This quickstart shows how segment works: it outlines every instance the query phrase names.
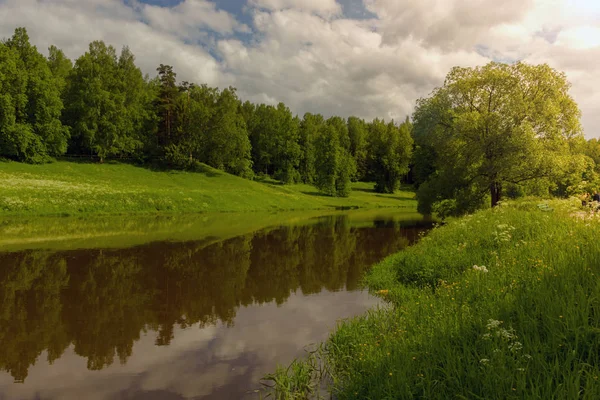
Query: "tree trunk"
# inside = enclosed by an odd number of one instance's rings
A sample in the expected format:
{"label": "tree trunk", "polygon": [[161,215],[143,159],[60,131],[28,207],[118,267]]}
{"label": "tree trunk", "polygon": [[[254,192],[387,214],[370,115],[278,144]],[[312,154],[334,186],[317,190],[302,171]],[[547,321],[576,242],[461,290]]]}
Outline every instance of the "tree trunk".
{"label": "tree trunk", "polygon": [[491,202],[491,206],[493,207],[497,206],[498,203],[501,199],[502,192],[501,188],[501,184],[498,182],[492,182],[490,186]]}

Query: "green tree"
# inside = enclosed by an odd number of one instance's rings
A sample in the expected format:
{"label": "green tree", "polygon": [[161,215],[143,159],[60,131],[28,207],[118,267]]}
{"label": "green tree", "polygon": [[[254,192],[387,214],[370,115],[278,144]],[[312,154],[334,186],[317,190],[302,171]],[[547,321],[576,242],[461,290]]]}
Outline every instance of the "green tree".
{"label": "green tree", "polygon": [[124,107],[124,97],[120,90],[120,84],[118,74],[118,61],[115,49],[101,41],[94,41],[89,46],[89,50],[76,60],[70,79],[67,97],[68,104],[66,119],[72,128],[73,136],[73,146],[72,151],[76,152],[97,154],[102,163],[107,156],[117,154],[120,150],[120,143],[121,127],[126,119]]}
{"label": "green tree", "polygon": [[244,118],[240,111],[241,104],[237,96],[235,88],[230,88],[222,90],[216,100],[213,113],[208,123],[208,127],[202,143],[203,161],[212,166],[243,177],[252,177],[251,147]]}
{"label": "green tree", "polygon": [[149,124],[156,121],[155,117],[152,112],[152,103],[155,99],[153,94],[148,85],[148,81],[144,77],[140,69],[135,63],[135,57],[128,47],[124,47],[119,57],[117,67],[118,91],[123,102],[122,106],[123,117],[120,126],[120,137],[119,153],[123,155],[131,155],[140,153],[144,145],[149,139],[146,135],[150,133],[148,129]]}
{"label": "green tree", "polygon": [[344,132],[340,132],[336,130],[336,124],[333,120],[332,123],[327,123],[323,126],[318,135],[315,142],[315,167],[316,171],[314,184],[320,191],[331,196],[347,197],[350,193],[350,186],[351,178],[356,174],[356,165],[353,158],[345,147],[341,145]]}
{"label": "green tree", "polygon": [[69,129],[62,124],[60,119],[63,105],[60,95],[60,82],[54,77],[45,57],[37,51],[36,47],[31,45],[25,28],[17,28],[13,36],[0,45],[0,154],[27,162],[40,162],[47,161],[49,157],[64,154],[69,136]]}
{"label": "green tree", "polygon": [[570,86],[564,74],[544,65],[529,65],[521,62],[510,65],[492,62],[483,67],[471,68],[455,68],[449,73],[443,86],[435,90],[431,97],[419,100],[414,114],[414,135],[417,145],[432,147],[435,151],[435,171],[418,190],[419,209],[423,212],[431,212],[435,204],[444,201],[447,213],[455,214],[471,210],[481,206],[488,195],[491,199],[491,205],[495,207],[502,198],[503,188],[506,184],[517,184],[549,176],[561,160],[569,156],[569,140],[581,135],[580,112],[577,105],[568,93]]}
{"label": "green tree", "polygon": [[399,188],[402,176],[408,172],[408,168],[411,158],[413,143],[411,132],[412,126],[408,118],[398,128],[393,121],[387,124],[384,121],[376,119],[369,125],[368,148],[368,161],[371,178],[375,180],[375,191],[382,193],[392,193]]}
{"label": "green tree", "polygon": [[155,101],[157,113],[160,122],[159,125],[157,143],[159,147],[163,147],[172,143],[172,134],[175,130],[175,121],[176,117],[175,110],[176,105],[180,92],[176,84],[176,74],[173,70],[172,66],[160,64],[157,69],[159,82],[159,92]]}
{"label": "green tree", "polygon": [[256,172],[268,174],[285,183],[292,183],[299,180],[298,168],[302,154],[299,142],[299,128],[300,122],[283,103],[279,103],[276,107],[264,105],[260,105],[256,108],[255,115],[256,120],[249,133],[252,146],[252,158]]}
{"label": "green tree", "polygon": [[61,94],[61,97],[64,96],[69,75],[72,71],[73,65],[72,61],[66,57],[63,51],[52,44],[48,49],[49,51],[48,64],[52,73],[55,78]]}
{"label": "green tree", "polygon": [[319,114],[306,113],[303,118],[300,124],[299,139],[299,144],[301,151],[301,155],[299,167],[300,178],[302,182],[310,184],[314,182],[316,172],[315,167],[315,141],[318,134],[324,123],[324,118]]}
{"label": "green tree", "polygon": [[135,57],[128,48],[124,47],[118,58],[114,48],[101,41],[94,41],[89,46],[89,51],[77,59],[69,79],[66,97],[68,104],[65,117],[73,130],[72,152],[97,154],[102,163],[107,156],[127,156],[139,154],[148,140],[145,136],[148,128],[148,121],[154,120],[150,106],[153,98],[151,87],[135,64]]}
{"label": "green tree", "polygon": [[356,180],[362,180],[366,178],[368,168],[367,161],[367,132],[368,126],[364,120],[352,116],[348,118],[348,122],[347,122],[350,141],[350,152],[355,160],[357,168]]}

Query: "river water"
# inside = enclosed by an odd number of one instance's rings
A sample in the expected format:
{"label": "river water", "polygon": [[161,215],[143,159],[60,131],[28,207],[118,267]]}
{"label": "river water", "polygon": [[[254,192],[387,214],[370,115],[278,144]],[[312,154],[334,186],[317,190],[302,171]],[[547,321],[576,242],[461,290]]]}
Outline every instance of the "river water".
{"label": "river water", "polygon": [[[361,289],[360,278],[375,262],[414,243],[430,224],[412,214],[383,210],[369,213],[347,213],[306,218],[285,216],[279,224],[272,214],[261,227],[224,231],[213,227],[232,226],[231,216],[218,216],[200,221],[197,235],[188,231],[183,235],[152,235],[160,229],[168,233],[163,223],[128,230],[121,228],[122,235],[107,241],[99,224],[88,230],[100,233],[82,239],[64,224],[51,229],[14,227],[6,223],[0,234],[19,232],[18,240],[0,242],[0,399],[223,399],[258,398],[254,391],[261,388],[260,380],[265,374],[303,354],[306,346],[324,340],[339,320],[357,315],[378,304],[378,300]],[[54,232],[41,240],[39,232]],[[86,222],[79,220],[76,224],[79,230]],[[171,225],[183,226],[184,219]]]}

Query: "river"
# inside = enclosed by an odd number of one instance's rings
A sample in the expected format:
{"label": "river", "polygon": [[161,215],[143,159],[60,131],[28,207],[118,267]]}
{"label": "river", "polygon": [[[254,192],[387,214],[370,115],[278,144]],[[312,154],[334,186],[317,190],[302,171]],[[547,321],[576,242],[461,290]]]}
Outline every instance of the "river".
{"label": "river", "polygon": [[134,223],[127,218],[6,221],[0,224],[0,399],[225,399],[258,398],[254,391],[261,388],[260,379],[280,364],[286,364],[303,353],[306,346],[325,340],[340,319],[356,316],[379,303],[360,287],[361,278],[375,262],[414,243],[431,224],[418,216],[397,210],[378,210],[367,212],[349,212],[324,215],[298,213],[240,216],[225,214],[211,216],[146,217]]}

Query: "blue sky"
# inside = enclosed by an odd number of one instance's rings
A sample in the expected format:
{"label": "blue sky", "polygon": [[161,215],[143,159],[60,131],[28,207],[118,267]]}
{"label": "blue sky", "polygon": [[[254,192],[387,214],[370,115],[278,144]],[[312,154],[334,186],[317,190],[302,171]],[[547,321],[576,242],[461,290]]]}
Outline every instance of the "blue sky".
{"label": "blue sky", "polygon": [[592,83],[600,81],[600,1],[582,0],[363,0],[0,0],[0,36],[8,38],[19,25],[27,28],[33,43],[43,50],[54,43],[74,60],[85,52],[90,41],[102,40],[118,48],[129,46],[142,70],[152,76],[160,63],[173,65],[179,79],[221,87],[235,86],[241,98],[261,103],[283,102],[299,115],[309,112],[346,117],[352,115],[367,119],[380,118],[400,120],[411,114],[417,99],[427,95],[442,82],[452,67],[483,65],[492,60],[546,63],[565,73],[572,84],[571,93],[583,111],[582,121],[587,137],[600,137],[599,92]]}

